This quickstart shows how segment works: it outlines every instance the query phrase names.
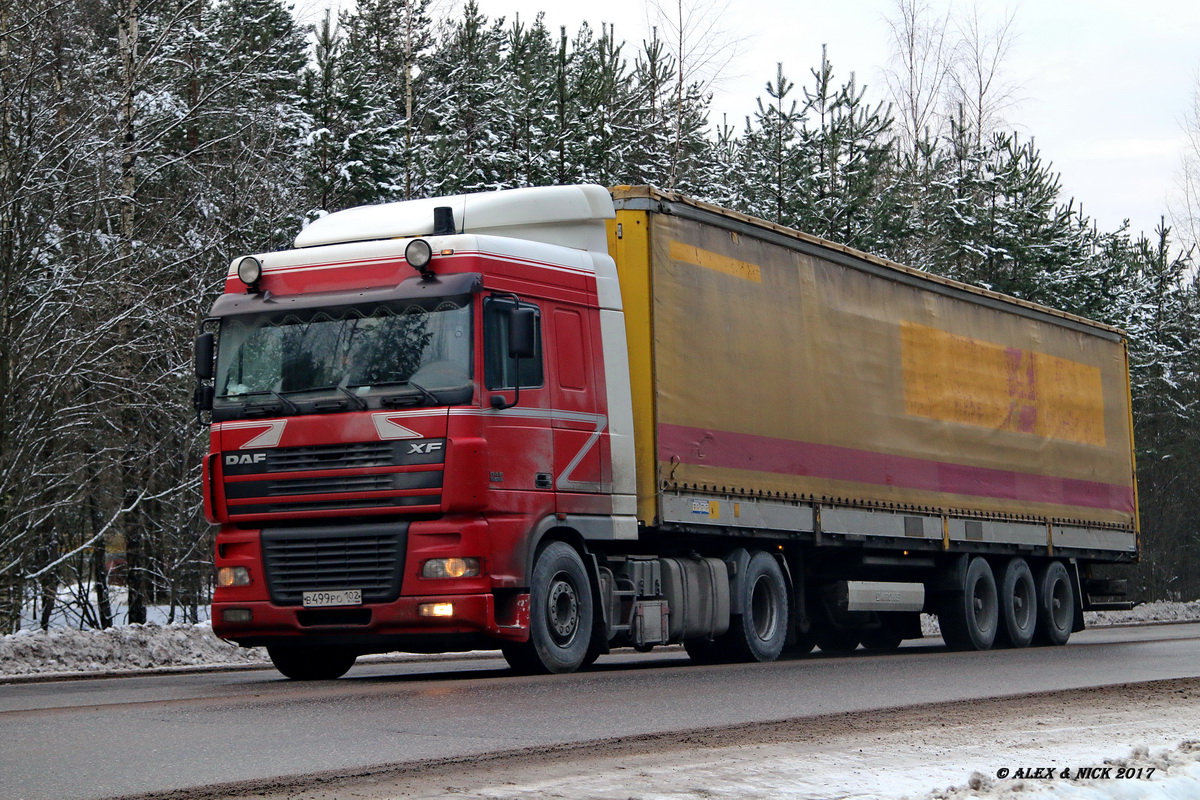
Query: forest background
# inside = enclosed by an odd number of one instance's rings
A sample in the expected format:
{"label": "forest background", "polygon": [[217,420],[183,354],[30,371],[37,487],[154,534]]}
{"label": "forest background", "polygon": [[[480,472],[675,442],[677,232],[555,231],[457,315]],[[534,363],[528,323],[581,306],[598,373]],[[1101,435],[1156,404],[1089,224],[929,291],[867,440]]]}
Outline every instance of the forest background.
{"label": "forest background", "polygon": [[[281,0],[31,0],[0,3],[0,634],[18,629],[24,607],[44,626],[61,611],[89,628],[145,620],[148,606],[167,606],[169,620],[201,620],[210,593],[212,531],[200,512],[199,467],[207,442],[191,406],[191,348],[198,321],[220,289],[231,257],[285,247],[305,221],[348,206],[444,194],[559,183],[648,184],[683,193],[924,269],[1119,326],[1130,334],[1144,561],[1127,572],[1138,600],[1200,597],[1200,404],[1195,200],[1200,189],[1200,103],[1190,112],[1181,204],[1153,237],[1101,229],[1062,193],[1058,176],[1029,138],[1012,133],[1004,119],[1012,100],[1000,78],[1011,18],[991,28],[950,24],[918,0],[896,0],[888,85],[867,91],[851,71],[835,71],[831,54],[797,76],[780,67],[765,79],[755,112],[739,124],[709,120],[710,82],[723,48],[708,29],[669,24],[697,4],[674,0],[654,34],[635,44],[617,40],[608,26],[552,31],[540,20],[490,20],[472,3],[437,14],[428,0],[364,0],[307,28]],[[117,619],[112,586],[128,601]]]}

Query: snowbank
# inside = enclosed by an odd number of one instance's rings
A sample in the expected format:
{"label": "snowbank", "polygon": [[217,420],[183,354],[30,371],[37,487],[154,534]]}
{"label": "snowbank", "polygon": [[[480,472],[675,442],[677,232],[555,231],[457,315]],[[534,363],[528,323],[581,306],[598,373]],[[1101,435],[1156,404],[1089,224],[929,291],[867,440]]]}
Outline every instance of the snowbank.
{"label": "snowbank", "polygon": [[210,623],[159,625],[154,623],[116,627],[104,630],[52,629],[48,631],[25,631],[0,637],[0,675],[19,675],[68,672],[89,673],[185,666],[269,663],[263,648],[243,649],[219,639],[213,634]]}
{"label": "snowbank", "polygon": [[[1161,601],[1145,603],[1127,611],[1109,611],[1085,612],[1084,616],[1087,628],[1135,624],[1200,621],[1200,600],[1186,602]],[[925,636],[939,636],[940,632],[937,618],[923,613],[922,618],[922,630]]]}
{"label": "snowbank", "polygon": [[966,800],[973,798],[992,800],[1161,800],[1180,800],[1200,797],[1200,742],[1188,741],[1177,748],[1152,754],[1145,748],[1135,748],[1129,757],[1121,759],[1107,759],[1084,778],[1064,778],[1059,774],[1049,778],[1018,778],[996,779],[976,772],[965,786],[930,792],[923,800]]}

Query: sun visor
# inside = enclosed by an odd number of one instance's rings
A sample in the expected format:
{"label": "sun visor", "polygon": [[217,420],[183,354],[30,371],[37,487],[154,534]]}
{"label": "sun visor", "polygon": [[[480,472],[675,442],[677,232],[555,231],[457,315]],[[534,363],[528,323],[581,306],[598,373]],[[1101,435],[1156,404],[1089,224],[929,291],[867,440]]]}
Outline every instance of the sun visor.
{"label": "sun visor", "polygon": [[418,300],[429,298],[460,297],[476,293],[482,290],[482,275],[478,273],[450,273],[427,280],[417,276],[410,277],[395,286],[351,291],[310,293],[280,296],[251,293],[226,293],[217,298],[210,312],[210,317],[224,317],[233,315],[355,305],[369,306],[383,302]]}

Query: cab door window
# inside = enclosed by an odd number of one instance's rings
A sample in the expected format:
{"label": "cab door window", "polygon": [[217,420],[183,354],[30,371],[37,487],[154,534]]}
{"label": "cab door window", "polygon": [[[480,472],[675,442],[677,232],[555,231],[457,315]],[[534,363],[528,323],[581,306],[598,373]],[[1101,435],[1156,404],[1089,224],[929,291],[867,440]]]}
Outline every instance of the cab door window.
{"label": "cab door window", "polygon": [[489,390],[542,387],[544,380],[541,317],[535,306],[522,302],[522,308],[535,308],[535,337],[533,357],[516,359],[509,355],[509,331],[513,311],[517,304],[507,299],[488,298],[484,303],[484,331],[485,383]]}

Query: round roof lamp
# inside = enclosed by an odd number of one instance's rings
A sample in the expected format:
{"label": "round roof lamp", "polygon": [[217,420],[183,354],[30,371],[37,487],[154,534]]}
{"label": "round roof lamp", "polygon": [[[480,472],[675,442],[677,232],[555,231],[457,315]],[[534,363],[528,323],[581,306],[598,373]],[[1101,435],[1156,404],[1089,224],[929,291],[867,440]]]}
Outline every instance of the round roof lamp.
{"label": "round roof lamp", "polygon": [[433,253],[431,245],[424,239],[414,239],[405,247],[405,258],[409,265],[421,273],[423,277],[430,278],[434,272],[430,266]]}
{"label": "round roof lamp", "polygon": [[248,256],[240,260],[237,266],[236,271],[238,278],[251,290],[255,290],[260,279],[263,271],[261,262],[256,258],[252,256]]}

